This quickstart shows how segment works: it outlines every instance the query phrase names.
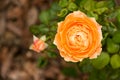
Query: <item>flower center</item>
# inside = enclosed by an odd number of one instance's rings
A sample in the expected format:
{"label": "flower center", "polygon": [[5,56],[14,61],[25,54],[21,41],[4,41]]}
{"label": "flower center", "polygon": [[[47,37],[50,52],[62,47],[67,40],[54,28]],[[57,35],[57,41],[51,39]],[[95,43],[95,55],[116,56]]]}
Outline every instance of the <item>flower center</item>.
{"label": "flower center", "polygon": [[78,47],[82,49],[83,50],[87,48],[89,43],[88,38],[88,34],[87,29],[84,28],[86,27],[80,26],[75,26],[71,27],[68,31],[68,36],[69,44],[72,46]]}

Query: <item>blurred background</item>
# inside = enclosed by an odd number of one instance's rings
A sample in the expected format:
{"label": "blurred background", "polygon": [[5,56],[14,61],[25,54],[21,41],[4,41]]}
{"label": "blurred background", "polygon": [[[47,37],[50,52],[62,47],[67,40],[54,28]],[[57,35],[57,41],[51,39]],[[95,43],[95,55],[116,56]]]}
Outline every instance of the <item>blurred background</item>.
{"label": "blurred background", "polygon": [[[112,64],[112,68],[109,63],[105,63],[106,67],[101,69],[97,69],[90,64],[89,60],[87,60],[82,63],[74,63],[66,62],[62,59],[58,53],[58,51],[55,46],[50,42],[53,41],[55,32],[56,32],[56,28],[55,27],[58,21],[62,20],[64,16],[65,16],[70,12],[74,11],[75,10],[81,10],[90,12],[89,9],[91,8],[91,2],[96,0],[70,0],[68,1],[74,2],[77,6],[73,5],[68,8],[68,12],[66,12],[66,8],[64,0],[59,1],[60,0],[0,0],[0,80],[120,80],[120,58],[119,56],[119,60],[117,56],[117,61],[115,60],[117,67]],[[120,29],[120,20],[120,15],[119,16],[117,22],[119,22],[114,25],[116,15],[120,14],[119,5],[120,5],[120,0],[97,0],[95,1],[97,2],[104,1],[99,5],[105,6],[104,10],[103,8],[99,10],[93,11],[95,13],[88,13],[89,16],[93,16],[101,23],[103,23],[102,19],[103,15],[104,17],[111,12],[108,22],[112,22],[114,23],[110,23],[112,27],[110,28],[111,32],[107,32],[106,27],[103,28],[105,40],[106,40],[106,37],[112,37],[110,36],[114,34],[108,34],[115,31],[116,31],[113,27],[117,24],[119,27],[117,30]],[[29,50],[29,47],[33,41],[33,34],[39,36],[38,34],[42,34],[41,35],[45,34],[48,36],[52,35],[48,41],[48,42],[50,46],[48,49],[40,53],[37,53],[31,50]],[[110,51],[106,49],[107,42],[103,42],[104,46],[105,45],[103,50],[108,52],[109,53]],[[112,6],[106,9],[106,5],[103,3],[107,3],[111,1],[110,6]],[[48,34],[48,30],[50,24],[54,27],[50,27],[51,31],[52,32]],[[117,53],[118,52],[120,55],[120,51],[118,48],[118,51],[113,53]],[[117,6],[116,11],[113,7],[113,6]],[[36,25],[42,26],[38,28],[36,28]],[[64,8],[64,11],[59,11],[63,8]],[[86,3],[87,3],[86,6],[82,6]],[[51,15],[48,14],[48,10],[49,11]],[[102,14],[102,16],[99,20],[99,16],[101,16]],[[102,25],[108,25],[108,23],[104,24]],[[85,7],[89,6],[90,4],[90,8]],[[58,17],[62,17],[59,20]],[[109,55],[112,56],[111,52]],[[63,5],[63,7],[58,7]],[[43,27],[43,26],[47,26],[48,27]],[[119,33],[118,36],[120,35]]]}

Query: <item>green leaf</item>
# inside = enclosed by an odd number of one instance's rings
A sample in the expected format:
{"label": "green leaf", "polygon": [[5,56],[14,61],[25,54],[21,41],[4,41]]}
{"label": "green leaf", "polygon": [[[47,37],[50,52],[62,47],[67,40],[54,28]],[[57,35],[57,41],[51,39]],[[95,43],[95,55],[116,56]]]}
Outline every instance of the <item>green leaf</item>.
{"label": "green leaf", "polygon": [[106,7],[102,7],[104,8],[98,8],[93,11],[97,13],[100,15],[104,12],[108,10],[108,8]]}
{"label": "green leaf", "polygon": [[96,2],[96,8],[100,8],[107,7],[107,2],[105,1],[98,1],[100,2]]}
{"label": "green leaf", "polygon": [[120,68],[120,56],[117,54],[116,54],[112,56],[110,62],[111,65],[113,69],[115,69]]}
{"label": "green leaf", "polygon": [[46,11],[42,11],[39,16],[40,21],[45,24],[48,24],[50,19],[49,15],[50,17],[49,11],[45,10]]}
{"label": "green leaf", "polygon": [[[57,13],[60,9],[60,8],[57,3],[53,3],[52,2],[51,7],[49,11],[50,15],[49,13],[50,17],[49,15],[50,19],[51,20],[58,18],[57,17]],[[51,23],[51,22],[50,21],[50,23]]]}
{"label": "green leaf", "polygon": [[120,43],[120,31],[116,31],[113,36],[113,38],[112,38],[115,43]]}
{"label": "green leaf", "polygon": [[37,62],[37,66],[40,67],[45,67],[47,64],[48,63],[47,59],[43,57],[39,57]]}
{"label": "green leaf", "polygon": [[91,61],[92,65],[96,68],[98,69],[102,69],[103,68],[109,63],[110,57],[108,53],[106,52],[102,52],[100,56],[97,57],[99,58],[93,59]]}
{"label": "green leaf", "polygon": [[[116,17],[116,19],[119,24],[120,20],[119,17],[120,19],[120,9],[119,8],[117,9],[111,10],[113,11],[109,13],[108,16],[109,20],[114,20]],[[119,26],[118,25],[118,27],[119,27]]]}
{"label": "green leaf", "polygon": [[81,7],[79,8],[84,8],[85,3],[89,0],[79,0],[80,2],[79,6]]}
{"label": "green leaf", "polygon": [[62,9],[58,15],[59,17],[63,17],[67,15],[68,11],[65,7],[64,9]]}
{"label": "green leaf", "polygon": [[77,5],[75,3],[71,2],[70,2],[68,6],[68,10],[70,11],[74,11],[77,10]]}
{"label": "green leaf", "polygon": [[52,58],[56,58],[57,57],[57,53],[56,53],[52,51],[48,51],[47,54],[48,56]]}
{"label": "green leaf", "polygon": [[118,44],[114,43],[112,39],[108,38],[107,41],[107,51],[110,53],[116,53],[120,50],[118,49],[120,48]]}
{"label": "green leaf", "polygon": [[30,31],[33,35],[37,35],[40,34],[39,27],[40,26],[30,26],[29,31],[30,29]]}
{"label": "green leaf", "polygon": [[90,17],[94,17],[97,21],[98,19],[98,15],[97,14],[92,12],[93,11],[90,11],[86,14]]}
{"label": "green leaf", "polygon": [[110,7],[110,9],[114,7],[115,7],[115,0],[109,0],[108,2],[107,0],[107,5],[109,9]]}
{"label": "green leaf", "polygon": [[116,18],[119,25],[120,25],[120,8],[117,12],[117,14]]}
{"label": "green leaf", "polygon": [[95,5],[95,1],[93,0],[86,0],[85,4],[84,5],[84,9],[88,11],[92,11],[94,9]]}
{"label": "green leaf", "polygon": [[83,73],[87,73],[92,72],[94,68],[93,67],[90,63],[90,60],[87,58],[85,59],[81,62],[80,62],[78,66],[79,66],[80,71]]}
{"label": "green leaf", "polygon": [[29,29],[32,34],[37,35],[42,34],[46,34],[49,30],[49,29],[46,25],[42,24],[38,26],[38,25],[31,26]]}
{"label": "green leaf", "polygon": [[104,46],[106,42],[107,37],[109,33],[104,33],[103,36],[102,42],[102,46]]}
{"label": "green leaf", "polygon": [[117,11],[116,10],[108,14],[109,21],[110,20],[111,20],[115,19],[117,15]]}
{"label": "green leaf", "polygon": [[49,30],[54,31],[51,33],[54,33],[55,32],[56,34],[57,26],[51,26],[51,29]]}
{"label": "green leaf", "polygon": [[68,1],[66,0],[60,0],[59,2],[59,6],[63,7],[61,8],[67,7],[68,3]]}
{"label": "green leaf", "polygon": [[62,73],[67,76],[76,77],[77,76],[77,72],[75,68],[73,67],[65,67],[62,69]]}
{"label": "green leaf", "polygon": [[40,32],[44,34],[48,32],[49,30],[48,26],[47,26],[43,24],[39,25],[39,28]]}
{"label": "green leaf", "polygon": [[55,2],[51,4],[51,9],[55,11],[61,10],[60,9],[60,7],[59,7],[57,2]]}
{"label": "green leaf", "polygon": [[[105,73],[107,72],[103,69],[99,70],[95,70],[95,69],[90,73],[89,78],[88,80],[107,80],[108,78],[108,74]],[[99,74],[99,75],[98,76],[98,74]]]}
{"label": "green leaf", "polygon": [[76,5],[80,5],[79,4],[81,0],[76,0],[74,1]]}

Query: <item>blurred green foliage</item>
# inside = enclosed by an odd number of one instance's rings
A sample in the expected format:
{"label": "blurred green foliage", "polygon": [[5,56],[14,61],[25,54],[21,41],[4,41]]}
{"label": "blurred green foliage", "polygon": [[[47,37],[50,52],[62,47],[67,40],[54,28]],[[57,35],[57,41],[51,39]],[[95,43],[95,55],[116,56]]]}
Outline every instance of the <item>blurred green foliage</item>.
{"label": "blurred green foliage", "polygon": [[[30,29],[31,33],[37,36],[47,35],[47,44],[49,45],[47,49],[44,51],[42,52],[47,54],[49,58],[53,58],[57,57],[57,50],[55,46],[53,44],[54,37],[57,30],[57,23],[65,18],[65,16],[71,12],[78,10],[82,11],[88,15],[90,17],[95,17],[98,23],[102,25],[102,31],[103,35],[102,46],[103,51],[101,55],[96,59],[90,60],[86,59],[81,62],[77,63],[77,65],[79,69],[82,73],[88,73],[89,75],[89,80],[120,80],[120,6],[116,5],[114,0],[104,0],[100,1],[94,0],[59,0],[59,3],[57,2],[52,3],[50,8],[47,10],[41,11],[39,17],[39,19],[41,23],[40,25],[34,25],[30,27]],[[66,67],[62,69],[63,74],[69,76],[76,76],[76,74],[77,74],[75,69],[70,67]],[[41,66],[47,64],[46,59],[47,58],[41,58],[38,60],[38,64]]]}
{"label": "blurred green foliage", "polygon": [[98,69],[102,69],[103,68],[109,63],[110,59],[110,57],[108,53],[106,52],[102,52],[100,56],[97,57],[99,58],[93,59],[91,61],[92,65],[96,68]]}
{"label": "blurred green foliage", "polygon": [[114,43],[112,39],[109,38],[105,41],[107,41],[107,51],[110,53],[117,53],[119,50],[119,44]]}
{"label": "blurred green foliage", "polygon": [[113,69],[114,68],[115,69],[120,67],[120,55],[119,54],[116,54],[112,55],[110,62],[110,63]]}
{"label": "blurred green foliage", "polygon": [[38,67],[43,67],[47,65],[48,61],[45,57],[39,57],[37,61],[38,61],[37,64]]}
{"label": "blurred green foliage", "polygon": [[77,70],[73,67],[65,67],[63,68],[62,69],[62,73],[67,76],[69,76],[76,77],[77,75]]}

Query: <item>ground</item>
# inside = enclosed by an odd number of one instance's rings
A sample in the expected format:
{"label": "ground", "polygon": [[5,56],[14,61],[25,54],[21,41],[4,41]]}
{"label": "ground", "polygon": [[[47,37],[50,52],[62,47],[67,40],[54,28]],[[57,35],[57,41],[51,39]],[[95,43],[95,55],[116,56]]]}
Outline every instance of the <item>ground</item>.
{"label": "ground", "polygon": [[[34,24],[40,24],[40,22],[38,18],[38,16],[42,9],[43,10],[49,8],[51,3],[54,1],[52,0],[1,0],[0,3],[1,7],[0,5],[0,80],[82,80],[87,80],[87,76],[85,75],[82,77],[77,78],[69,77],[64,76],[61,72],[61,68],[64,66],[67,66],[67,63],[60,58],[61,59],[50,59],[47,66],[45,68],[41,68],[37,67],[37,62],[38,56],[44,56],[44,54],[40,54],[33,51],[29,50],[29,47],[32,42],[32,35],[29,30],[29,27]],[[78,72],[78,76],[80,74],[79,70]]]}

